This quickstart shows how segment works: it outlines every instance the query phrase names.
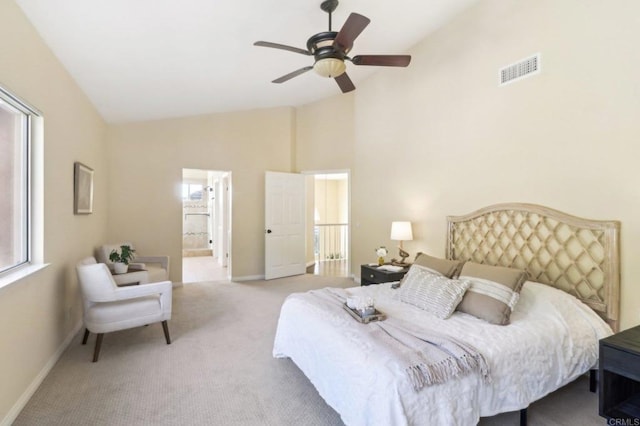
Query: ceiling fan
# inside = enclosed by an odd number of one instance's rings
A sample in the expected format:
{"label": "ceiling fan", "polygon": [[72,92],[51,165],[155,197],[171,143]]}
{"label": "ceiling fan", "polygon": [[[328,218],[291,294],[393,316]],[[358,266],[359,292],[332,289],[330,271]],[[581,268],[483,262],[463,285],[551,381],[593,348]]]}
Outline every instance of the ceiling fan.
{"label": "ceiling fan", "polygon": [[353,42],[370,22],[368,18],[356,13],[351,13],[339,32],[332,31],[332,13],[338,5],[338,0],[326,0],[321,3],[321,9],[329,14],[329,30],[315,34],[307,40],[307,50],[281,44],[263,41],[257,41],[253,45],[285,50],[309,56],[313,56],[315,60],[314,65],[304,67],[273,80],[273,83],[283,83],[312,69],[322,76],[330,78],[334,78],[342,92],[347,93],[356,88],[346,73],[345,59],[357,65],[407,67],[411,60],[411,55],[357,55],[349,58],[348,54],[353,46]]}

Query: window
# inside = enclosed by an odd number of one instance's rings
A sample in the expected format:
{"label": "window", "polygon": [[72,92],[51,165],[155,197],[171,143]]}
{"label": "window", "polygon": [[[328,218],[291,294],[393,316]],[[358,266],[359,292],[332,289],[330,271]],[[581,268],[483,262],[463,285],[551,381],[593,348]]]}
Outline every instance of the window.
{"label": "window", "polygon": [[32,122],[34,117],[38,116],[37,112],[11,94],[0,87],[0,242],[0,273],[4,272],[28,263],[30,258],[31,227],[30,214],[30,155]]}
{"label": "window", "polygon": [[182,186],[182,195],[183,201],[191,200],[192,201],[199,200],[203,200],[203,184],[184,183]]}

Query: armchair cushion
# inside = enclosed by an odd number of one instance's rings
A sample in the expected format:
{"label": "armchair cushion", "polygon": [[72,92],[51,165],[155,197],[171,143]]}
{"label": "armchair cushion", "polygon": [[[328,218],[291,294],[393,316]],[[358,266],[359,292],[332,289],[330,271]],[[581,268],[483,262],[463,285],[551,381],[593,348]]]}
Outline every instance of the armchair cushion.
{"label": "armchair cushion", "polygon": [[146,284],[152,281],[148,271],[132,271],[124,274],[114,274],[113,277],[114,280],[118,286],[123,286],[135,284]]}
{"label": "armchair cushion", "polygon": [[96,333],[101,333],[125,329],[152,323],[162,321],[162,317],[160,307],[160,298],[157,296],[147,296],[133,299],[114,301],[95,304],[87,313],[86,318],[86,323],[92,325],[89,330]]}

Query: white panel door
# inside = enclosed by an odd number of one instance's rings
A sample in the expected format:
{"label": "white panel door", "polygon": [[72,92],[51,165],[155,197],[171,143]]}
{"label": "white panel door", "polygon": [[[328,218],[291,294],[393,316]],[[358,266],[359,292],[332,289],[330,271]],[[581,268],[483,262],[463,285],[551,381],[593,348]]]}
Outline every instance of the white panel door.
{"label": "white panel door", "polygon": [[305,257],[305,181],[303,175],[277,172],[266,172],[265,183],[265,279],[269,279],[302,274],[306,272]]}

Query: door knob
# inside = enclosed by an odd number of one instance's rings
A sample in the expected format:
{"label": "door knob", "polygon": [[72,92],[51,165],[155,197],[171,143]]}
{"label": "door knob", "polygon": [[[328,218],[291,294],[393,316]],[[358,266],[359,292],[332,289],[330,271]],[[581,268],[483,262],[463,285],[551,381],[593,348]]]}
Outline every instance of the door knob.
{"label": "door knob", "polygon": [[267,229],[266,232],[267,233],[272,233],[272,230],[271,229]]}

